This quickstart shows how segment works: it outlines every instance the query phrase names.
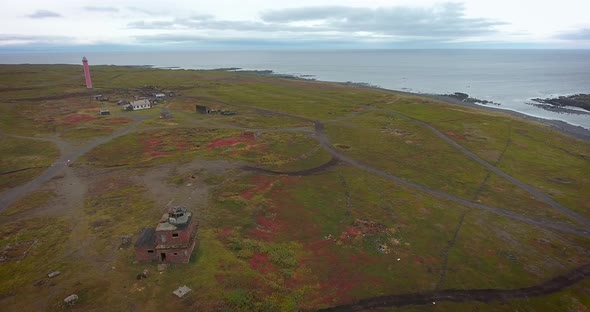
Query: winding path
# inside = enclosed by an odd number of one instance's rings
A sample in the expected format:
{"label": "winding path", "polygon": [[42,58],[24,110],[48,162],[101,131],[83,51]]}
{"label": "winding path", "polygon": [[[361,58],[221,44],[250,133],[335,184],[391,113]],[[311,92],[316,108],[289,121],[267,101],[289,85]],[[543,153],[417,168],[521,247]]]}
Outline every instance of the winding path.
{"label": "winding path", "polygon": [[307,176],[323,172],[337,165],[339,161],[337,158],[333,157],[331,160],[326,163],[316,167],[308,169],[296,171],[288,172],[281,172],[250,166],[245,166],[241,167],[241,169],[258,173],[274,175],[298,176]]}
{"label": "winding path", "polygon": [[[39,176],[25,184],[8,190],[0,194],[0,211],[2,211],[21,198],[37,189],[45,183],[64,171],[66,169],[65,162],[70,159],[73,162],[81,156],[94,148],[111,140],[129,133],[135,126],[149,117],[137,115],[130,115],[135,120],[130,125],[108,136],[99,138],[88,144],[79,148],[73,148],[68,144],[61,140],[53,138],[44,138],[26,137],[3,133],[0,134],[19,138],[46,141],[55,143],[61,151],[61,155],[58,160]],[[74,151],[68,151],[72,149]]]}
{"label": "winding path", "polygon": [[[247,107],[261,113],[293,118],[313,123],[314,127],[311,134],[308,127],[277,129],[260,129],[260,131],[287,131],[307,133],[317,140],[322,147],[334,157],[331,161],[316,168],[291,173],[277,172],[247,166],[243,169],[270,174],[305,175],[316,173],[342,162],[394,182],[437,197],[489,212],[538,227],[549,228],[590,238],[590,231],[566,224],[537,219],[511,211],[490,206],[456,196],[407,180],[361,162],[345,155],[332,145],[324,130],[323,122],[304,117],[252,107]],[[590,276],[590,264],[589,264],[535,286],[517,289],[436,290],[428,292],[398,295],[389,295],[364,299],[355,303],[330,308],[323,311],[356,311],[388,307],[429,304],[438,301],[464,302],[477,301],[487,302],[545,295],[570,286]],[[0,194],[0,212],[14,202],[42,185],[67,169],[63,164],[67,159],[74,161],[92,149],[113,139],[127,134],[148,116],[131,115],[135,122],[109,136],[99,138],[80,148],[74,148],[62,140],[51,138],[37,138],[18,136],[4,133],[0,134],[20,138],[53,142],[60,148],[61,154],[58,164],[54,164],[38,177],[24,185],[11,189]],[[540,200],[583,224],[586,228],[590,228],[590,220],[566,208],[533,187],[505,173],[460,145],[426,122],[389,110],[381,110],[407,118],[431,130],[439,137],[492,172],[519,186]],[[341,118],[325,122],[335,122],[348,119],[368,111],[361,111]],[[229,105],[241,107],[239,105],[224,103]],[[235,128],[246,129],[248,128],[236,126]]]}
{"label": "winding path", "polygon": [[381,308],[396,307],[400,307],[412,305],[418,305],[435,304],[438,302],[471,302],[475,301],[482,302],[504,301],[516,299],[524,299],[532,297],[547,295],[572,286],[590,276],[590,263],[565,274],[558,276],[539,284],[529,287],[514,289],[474,289],[464,290],[452,289],[437,291],[396,295],[388,295],[370,298],[361,300],[355,303],[337,306],[318,311],[332,311],[336,312],[363,311]]}
{"label": "winding path", "polygon": [[590,219],[587,218],[565,207],[557,202],[547,195],[541,192],[534,187],[519,180],[507,174],[495,166],[485,161],[475,154],[459,144],[441,132],[430,124],[421,120],[405,115],[395,111],[380,109],[381,111],[400,116],[413,121],[431,130],[436,135],[458,150],[490,171],[502,177],[512,183],[518,186],[539,200],[549,205],[558,211],[568,216],[584,225],[585,227],[590,228]]}
{"label": "winding path", "polygon": [[469,207],[474,207],[489,212],[536,226],[555,229],[563,232],[575,234],[590,238],[590,231],[574,227],[565,224],[552,222],[534,218],[511,211],[490,206],[466,199],[437,190],[428,187],[420,184],[409,181],[368,165],[344,155],[330,144],[329,140],[323,131],[323,124],[318,122],[316,125],[316,132],[315,137],[328,152],[338,159],[355,167],[382,177],[386,179],[405,186],[416,189],[425,193],[462,204]]}
{"label": "winding path", "polygon": [[[361,162],[345,155],[333,146],[324,131],[324,122],[301,116],[260,108],[234,104],[225,102],[220,103],[231,106],[252,109],[259,113],[270,115],[287,117],[309,122],[314,123],[314,132],[311,136],[316,139],[325,150],[331,154],[334,158],[357,168],[377,175],[394,182],[423,192],[437,197],[455,202],[492,213],[535,226],[557,230],[562,232],[576,234],[590,239],[590,222],[586,218],[575,213],[557,203],[546,195],[508,175],[485,161],[452,140],[430,125],[420,120],[409,117],[407,117],[426,126],[440,137],[453,146],[457,148],[474,160],[483,165],[491,171],[501,176],[511,178],[508,180],[520,186],[523,185],[525,190],[533,194],[542,201],[546,201],[549,205],[551,203],[560,211],[588,226],[581,228],[575,227],[568,224],[560,223],[531,217],[511,211],[483,204],[453,195],[416,183],[407,180]],[[351,113],[355,116],[375,109],[369,109],[368,111]],[[337,121],[349,119],[350,116],[346,116],[335,120]],[[398,112],[389,111],[390,113],[399,114]]]}
{"label": "winding path", "polygon": [[[262,114],[286,117],[314,123],[314,132],[311,136],[319,142],[321,146],[335,158],[357,168],[377,175],[394,182],[440,198],[456,202],[468,207],[472,207],[535,226],[557,230],[562,232],[576,234],[590,239],[590,220],[564,207],[546,195],[540,192],[533,187],[522,182],[498,169],[446,136],[429,124],[420,120],[404,115],[394,111],[378,109],[405,117],[427,127],[441,138],[489,170],[505,178],[519,186],[539,199],[549,204],[561,212],[584,224],[585,228],[579,228],[567,224],[534,218],[515,212],[483,204],[453,195],[416,183],[407,180],[361,162],[345,155],[333,146],[324,131],[324,122],[301,116],[254,107],[229,103],[216,100],[225,105],[252,109]],[[376,109],[366,106],[367,110],[353,113],[349,115],[332,121],[345,120]],[[190,97],[201,99],[210,99],[206,97]]]}

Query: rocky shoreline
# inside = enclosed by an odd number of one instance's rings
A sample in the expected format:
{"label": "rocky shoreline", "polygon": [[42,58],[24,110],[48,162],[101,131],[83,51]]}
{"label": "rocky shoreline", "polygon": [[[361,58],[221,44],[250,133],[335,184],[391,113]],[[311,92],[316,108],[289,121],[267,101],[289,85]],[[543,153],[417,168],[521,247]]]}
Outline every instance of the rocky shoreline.
{"label": "rocky shoreline", "polygon": [[576,126],[560,120],[545,119],[528,115],[515,111],[489,106],[481,105],[471,102],[464,102],[448,95],[426,94],[421,94],[404,92],[404,93],[427,97],[453,104],[490,110],[506,113],[515,116],[525,119],[545,124],[556,130],[582,140],[590,141],[590,130],[580,126]]}
{"label": "rocky shoreline", "polygon": [[488,100],[484,100],[472,97],[465,93],[460,92],[456,92],[452,94],[441,94],[441,96],[449,97],[462,102],[467,103],[473,104],[488,105],[494,105],[499,106],[502,104]]}
{"label": "rocky shoreline", "polygon": [[532,99],[534,102],[559,108],[572,107],[576,107],[581,108],[589,112],[590,112],[590,94],[576,94],[569,96],[560,96],[556,98],[548,98],[544,99],[538,98]]}

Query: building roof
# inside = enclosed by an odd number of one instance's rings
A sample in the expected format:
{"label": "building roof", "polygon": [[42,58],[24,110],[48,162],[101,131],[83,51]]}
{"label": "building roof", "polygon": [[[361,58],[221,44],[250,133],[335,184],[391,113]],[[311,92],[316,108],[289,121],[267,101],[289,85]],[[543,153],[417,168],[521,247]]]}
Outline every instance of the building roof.
{"label": "building roof", "polygon": [[174,218],[170,217],[170,213],[164,213],[160,221],[157,226],[156,231],[165,231],[184,230],[188,228],[188,226],[191,222],[192,217],[192,213],[186,211],[183,216]]}
{"label": "building roof", "polygon": [[188,293],[192,291],[192,289],[191,289],[185,285],[184,285],[173,291],[173,294],[177,296],[178,298],[182,298],[183,297]]}
{"label": "building roof", "polygon": [[130,104],[134,106],[139,105],[149,105],[150,103],[148,99],[140,99],[142,100],[137,100],[130,103]]}
{"label": "building roof", "polygon": [[155,248],[156,244],[156,232],[155,228],[143,228],[140,233],[138,238],[134,246],[137,247],[148,247]]}

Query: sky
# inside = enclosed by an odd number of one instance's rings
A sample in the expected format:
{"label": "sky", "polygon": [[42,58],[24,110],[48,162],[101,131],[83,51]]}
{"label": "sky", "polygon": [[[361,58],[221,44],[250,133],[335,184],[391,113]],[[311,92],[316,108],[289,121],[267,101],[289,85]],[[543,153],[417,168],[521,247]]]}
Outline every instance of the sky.
{"label": "sky", "polygon": [[82,47],[86,49],[104,50],[251,49],[367,49],[394,48],[525,48],[590,49],[590,0],[466,0],[452,1],[426,0],[299,0],[295,1],[269,0],[170,0],[162,1],[142,0],[99,1],[77,0],[19,0],[0,2],[0,51],[18,51],[55,49],[72,50]]}

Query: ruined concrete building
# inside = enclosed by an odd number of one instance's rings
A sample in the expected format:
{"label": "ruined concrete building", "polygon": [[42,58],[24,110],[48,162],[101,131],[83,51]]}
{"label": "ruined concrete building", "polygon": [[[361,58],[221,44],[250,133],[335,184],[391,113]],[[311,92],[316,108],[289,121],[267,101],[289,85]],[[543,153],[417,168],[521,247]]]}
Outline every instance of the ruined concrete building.
{"label": "ruined concrete building", "polygon": [[195,106],[196,112],[203,114],[209,114],[211,113],[211,109],[207,106],[199,105],[197,105]]}
{"label": "ruined concrete building", "polygon": [[146,228],[142,229],[135,244],[136,258],[139,261],[158,261],[166,263],[188,263],[197,242],[196,237],[197,225],[192,219],[192,213],[186,211],[185,207],[174,207],[169,209],[167,213],[164,213],[156,228]]}

